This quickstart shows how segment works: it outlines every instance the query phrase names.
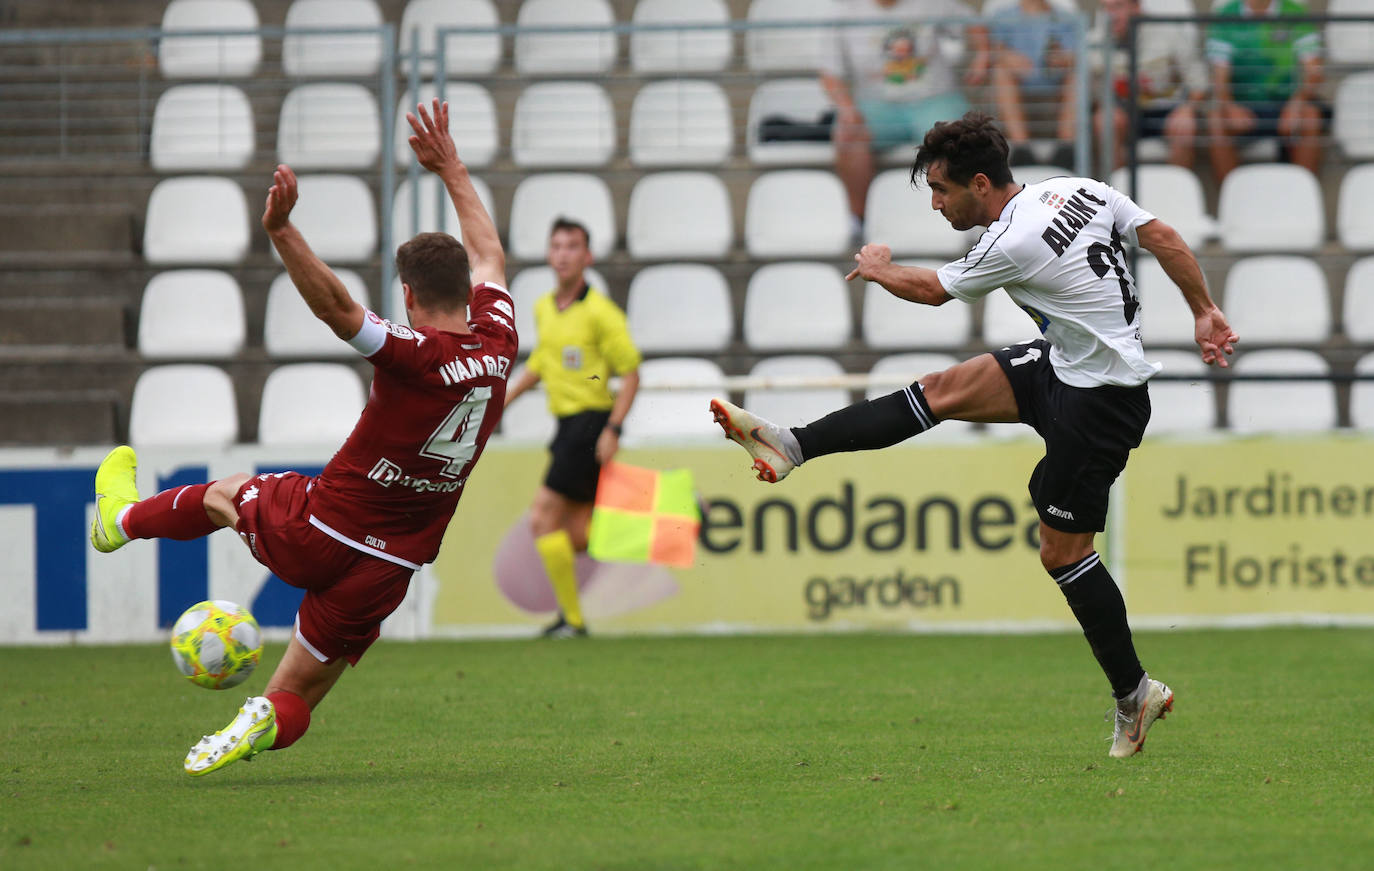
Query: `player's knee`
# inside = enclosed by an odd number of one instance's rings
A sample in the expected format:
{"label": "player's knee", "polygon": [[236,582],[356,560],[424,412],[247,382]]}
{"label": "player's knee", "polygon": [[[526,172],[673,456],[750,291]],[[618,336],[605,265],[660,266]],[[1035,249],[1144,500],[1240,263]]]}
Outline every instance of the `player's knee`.
{"label": "player's knee", "polygon": [[223,526],[233,526],[237,520],[237,513],[234,503],[235,496],[244,483],[250,479],[250,475],[243,473],[219,479],[212,483],[205,493],[203,504],[208,515]]}

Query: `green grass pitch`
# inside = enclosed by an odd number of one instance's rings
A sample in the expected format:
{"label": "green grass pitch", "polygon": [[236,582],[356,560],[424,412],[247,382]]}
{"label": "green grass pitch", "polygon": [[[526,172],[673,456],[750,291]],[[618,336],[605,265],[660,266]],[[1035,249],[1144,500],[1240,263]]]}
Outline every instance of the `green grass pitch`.
{"label": "green grass pitch", "polygon": [[165,647],[0,648],[0,868],[285,868],[740,869],[977,868],[1056,869],[1159,866],[1177,869],[1369,868],[1374,861],[1374,765],[1370,762],[1372,630],[1272,629],[1254,631],[1143,633],[1136,639],[1148,666],[1177,691],[1176,711],[1151,731],[1146,753],[1125,761],[1107,758],[1106,686],[1080,636],[1019,637],[858,635],[485,642],[380,643],[317,710],[310,732],[295,747],[197,779],[184,775],[180,760],[198,737],[227,723],[246,694],[261,690],[281,648],[269,647],[262,668],[244,687],[218,694],[196,688],[176,675]]}

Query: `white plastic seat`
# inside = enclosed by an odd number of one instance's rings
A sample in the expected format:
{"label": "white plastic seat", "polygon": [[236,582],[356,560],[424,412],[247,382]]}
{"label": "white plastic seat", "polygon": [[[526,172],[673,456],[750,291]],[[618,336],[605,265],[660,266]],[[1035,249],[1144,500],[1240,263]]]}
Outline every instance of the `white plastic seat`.
{"label": "white plastic seat", "polygon": [[1142,340],[1147,351],[1158,345],[1192,347],[1195,343],[1194,333],[1195,323],[1191,310],[1181,291],[1167,275],[1154,257],[1142,251],[1138,257],[1134,275],[1137,297],[1140,302],[1140,320]]}
{"label": "white plastic seat", "polygon": [[958,231],[939,212],[932,209],[929,190],[911,186],[909,169],[892,169],[877,173],[868,190],[865,209],[864,242],[888,244],[895,256],[941,256],[950,259],[965,254],[976,242],[980,231]]}
{"label": "white plastic seat", "polygon": [[718,174],[703,172],[663,172],[642,177],[632,190],[628,207],[626,237],[627,248],[632,257],[643,259],[666,258],[720,258],[725,256],[733,242],[733,222],[728,191]]}
{"label": "white plastic seat", "polygon": [[215,84],[188,84],[171,87],[159,97],[154,113],[150,134],[150,164],[159,172],[195,170],[230,170],[242,168],[252,157],[255,145],[253,116],[247,96],[238,87]]}
{"label": "white plastic seat", "polygon": [[1235,374],[1312,375],[1312,381],[1235,382],[1228,385],[1228,425],[1234,431],[1244,433],[1269,432],[1303,432],[1324,431],[1335,427],[1337,422],[1336,387],[1328,380],[1329,366],[1317,352],[1306,350],[1273,349],[1246,352],[1237,356],[1233,368]]}
{"label": "white plastic seat", "polygon": [[1343,176],[1340,187],[1336,221],[1338,238],[1344,247],[1357,251],[1374,251],[1374,210],[1370,209],[1374,201],[1374,162],[1351,167]]}
{"label": "white plastic seat", "polygon": [[1027,313],[1022,309],[1002,290],[995,290],[984,297],[982,330],[983,344],[990,349],[998,349],[1029,340],[1041,338],[1041,334],[1037,326]]}
{"label": "white plastic seat", "polygon": [[[445,232],[461,240],[461,224],[451,198],[437,177],[422,170],[417,178],[419,194],[418,211],[418,225],[415,221],[416,213],[413,209],[412,183],[410,178],[402,178],[398,183],[391,211],[394,240],[398,244],[423,232]],[[493,222],[497,221],[491,190],[481,178],[470,176],[472,184]]]}
{"label": "white plastic seat", "polygon": [[757,26],[745,31],[745,50],[748,67],[753,71],[816,70],[824,53],[825,41],[833,35],[829,28],[821,26],[795,28],[766,26],[771,22],[790,21],[825,21],[837,18],[840,10],[832,0],[751,0],[746,19]]}
{"label": "white plastic seat", "polygon": [[[282,40],[282,68],[288,76],[371,76],[379,70],[383,52],[382,34],[383,16],[374,0],[293,0],[285,16],[285,34]],[[292,30],[376,28],[377,33],[329,34],[292,33]]]}
{"label": "white plastic seat", "polygon": [[[1354,381],[1351,386],[1350,403],[1350,421],[1352,427],[1362,430],[1374,430],[1374,381]],[[1357,361],[1353,372],[1358,375],[1374,375],[1374,354],[1366,354]]]}
{"label": "white plastic seat", "polygon": [[371,92],[361,85],[341,83],[320,83],[297,86],[286,95],[281,108],[277,134],[278,159],[298,170],[367,168],[376,163],[381,149],[381,126],[378,104]]}
{"label": "white plastic seat", "polygon": [[1011,167],[1015,182],[1023,184],[1036,184],[1055,177],[1074,176],[1073,172],[1068,168],[1046,164],[1030,164]]}
{"label": "white plastic seat", "polygon": [[[1144,209],[1160,216],[1176,229],[1190,247],[1197,248],[1218,235],[1217,220],[1207,213],[1203,188],[1197,176],[1188,168],[1166,164],[1150,164],[1138,166],[1136,183],[1138,188],[1132,198]],[[1131,195],[1129,171],[1124,167],[1113,172],[1109,183],[1124,194]]]}
{"label": "white plastic seat", "polygon": [[716,268],[702,264],[663,264],[642,269],[636,274],[629,287],[626,310],[629,331],[639,349],[647,353],[670,352],[714,352],[726,349],[733,334],[732,311],[729,289],[724,277]]}
{"label": "white plastic seat", "polygon": [[515,37],[514,52],[516,71],[522,75],[539,74],[591,74],[608,72],[617,59],[617,37],[611,29],[615,22],[613,11],[607,0],[525,0],[519,11],[516,23],[518,28],[555,27],[584,28],[601,26],[608,29],[597,31],[582,30],[563,33],[550,32],[544,33],[521,31]]}
{"label": "white plastic seat", "polygon": [[[284,272],[274,279],[268,290],[264,321],[264,346],[268,355],[275,358],[326,358],[357,359],[357,353],[312,313],[293,284],[289,275]],[[335,269],[334,272],[351,296],[365,308],[371,308],[368,291],[365,283],[357,273],[346,269]]]}
{"label": "white plastic seat", "polygon": [[[515,311],[515,323],[519,341],[519,355],[525,357],[531,353],[538,341],[533,311],[536,300],[557,288],[557,278],[551,267],[542,265],[527,267],[516,274],[509,287]],[[584,271],[584,280],[594,289],[609,297],[610,291],[603,276],[595,269],[589,268]]]}
{"label": "white plastic seat", "polygon": [[1374,157],[1374,109],[1368,97],[1374,89],[1374,70],[1347,75],[1337,87],[1332,110],[1332,136],[1340,145],[1347,157],[1357,160],[1366,160]]}
{"label": "white plastic seat", "polygon": [[511,134],[511,156],[517,165],[528,167],[570,166],[587,167],[605,166],[615,150],[617,136],[612,103],[606,91],[595,83],[558,81],[529,85],[516,101]]}
{"label": "white plastic seat", "polygon": [[[1152,435],[1208,431],[1216,427],[1215,385],[1204,378],[1186,382],[1156,379],[1149,383],[1151,415],[1146,434]],[[1197,353],[1178,350],[1151,351],[1147,349],[1146,356],[1148,360],[1163,364],[1162,375],[1203,375],[1209,370]]]}
{"label": "white plastic seat", "polygon": [[1344,334],[1352,341],[1365,344],[1374,343],[1374,257],[1365,257],[1355,262],[1347,274],[1344,288],[1342,322]]}
{"label": "white plastic seat", "polygon": [[[550,442],[556,431],[557,422],[548,408],[546,395],[537,386],[518,397],[505,407],[500,423],[500,434],[502,438],[514,442],[545,443]],[[510,378],[513,382],[521,370],[517,370]]]}
{"label": "white plastic seat", "polygon": [[1257,344],[1314,344],[1323,342],[1331,335],[1331,304],[1325,274],[1317,262],[1307,257],[1271,255],[1245,258],[1234,263],[1228,272],[1221,304],[1229,322],[1248,347]]}
{"label": "white plastic seat", "polygon": [[[450,81],[445,84],[445,98],[450,108],[450,132],[454,138],[458,154],[469,168],[480,168],[489,165],[494,158],[499,147],[499,136],[496,112],[491,94],[482,86],[466,82]],[[437,87],[432,83],[420,84],[418,101],[408,92],[401,97],[397,107],[394,126],[394,148],[396,163],[401,166],[407,166],[416,159],[408,141],[413,131],[406,119],[406,114],[415,112],[417,103],[423,103],[427,110],[432,109],[432,100],[437,96]]]}
{"label": "white plastic seat", "polygon": [[831,172],[820,170],[778,170],[761,175],[754,181],[748,193],[745,221],[745,242],[749,253],[756,257],[827,257],[845,255],[849,246],[849,215],[845,191],[839,179]]}
{"label": "white plastic seat", "polygon": [[[1328,22],[1325,27],[1324,41],[1326,50],[1326,58],[1331,64],[1369,66],[1374,65],[1374,23],[1340,22]],[[1326,14],[1334,16],[1348,15],[1355,16],[1374,16],[1374,0],[1329,0],[1326,7]]]}
{"label": "white plastic seat", "polygon": [[729,101],[719,84],[700,80],[669,80],[646,84],[636,95],[630,111],[628,152],[631,160],[637,166],[661,166],[703,164],[718,165],[727,159],[733,146],[733,134]]}
{"label": "white plastic seat", "polygon": [[339,445],[351,433],[365,405],[366,397],[362,383],[356,371],[347,365],[339,363],[299,363],[279,366],[268,375],[262,390],[258,429],[258,443],[266,445],[301,444]]}
{"label": "white plastic seat", "polygon": [[[321,175],[301,175],[298,179],[299,200],[292,214],[292,221],[302,233],[316,255],[327,263],[354,263],[369,260],[376,252],[378,236],[377,210],[370,190],[363,180],[353,175],[325,174]],[[280,257],[273,248],[274,257],[280,262]]]}
{"label": "white plastic seat", "polygon": [[203,364],[174,364],[149,368],[140,374],[134,387],[130,407],[129,440],[135,447],[168,446],[225,447],[238,439],[238,418],[233,383],[226,371],[215,366]]}
{"label": "white plastic seat", "polygon": [[795,122],[818,123],[823,114],[834,108],[815,75],[809,77],[770,80],[759,84],[750,99],[747,117],[746,152],[751,162],[760,165],[830,165],[835,159],[834,145],[828,138],[822,141],[764,141],[761,137],[761,125],[766,118],[779,117]]}
{"label": "white plastic seat", "polygon": [[[716,29],[636,30],[631,33],[629,50],[632,70],[641,73],[717,72],[726,68],[732,55],[732,31],[722,26]],[[726,25],[729,21],[729,12],[723,0],[640,0],[635,6],[632,18],[634,24],[639,26],[690,25]]]}
{"label": "white plastic seat", "polygon": [[607,256],[616,245],[616,222],[610,191],[603,177],[584,173],[548,173],[526,177],[517,185],[512,198],[509,231],[509,249],[514,258],[526,260],[542,260],[546,254],[550,227],[557,217],[562,216],[580,222],[588,228],[592,253],[597,259]]}
{"label": "white plastic seat", "polygon": [[[1302,252],[1315,251],[1325,238],[1325,222],[1321,191],[1317,179],[1304,168],[1287,164],[1255,164],[1241,166],[1228,174],[1221,187],[1218,214],[1222,243],[1228,251],[1240,253]],[[1278,207],[1276,197],[1282,197],[1282,206]]]}
{"label": "white plastic seat", "polygon": [[[875,282],[866,282],[862,316],[862,330],[865,343],[874,349],[917,348],[952,349],[962,347],[970,338],[972,326],[972,306],[954,299],[940,306],[923,305],[900,299]],[[943,264],[935,261],[903,261],[903,265],[937,269]]]}
{"label": "white plastic seat", "polygon": [[[883,378],[893,383],[871,386],[865,392],[865,399],[872,400],[891,394],[930,374],[942,371],[958,364],[959,360],[953,355],[917,352],[889,355],[878,360],[870,371],[870,376]],[[938,441],[956,441],[966,439],[975,427],[972,422],[957,420],[944,420],[932,429],[915,437],[917,442]]]}
{"label": "white plastic seat", "polygon": [[250,241],[247,204],[242,188],[227,178],[200,176],[184,176],[160,181],[150,194],[145,217],[143,249],[145,260],[151,264],[232,264],[241,262],[248,253]]}
{"label": "white plastic seat", "polygon": [[[431,56],[437,54],[437,30],[460,27],[491,30],[485,33],[449,33],[444,40],[446,77],[489,74],[499,66],[501,59],[501,36],[495,29],[501,24],[496,9],[491,0],[409,0],[402,14],[398,37],[402,74],[410,72],[408,58],[418,28],[418,49],[423,56],[419,63],[419,74],[426,78],[435,77],[437,70],[437,60]],[[451,107],[458,108],[458,104],[451,101]]]}
{"label": "white plastic seat", "polygon": [[[630,444],[670,441],[717,442],[721,436],[720,428],[715,424],[709,409],[710,399],[723,396],[724,374],[716,362],[698,358],[670,357],[644,361],[640,366],[640,391],[624,424],[625,439]],[[690,384],[695,386],[673,389],[658,389],[670,384]]]}
{"label": "white plastic seat", "polygon": [[[849,390],[842,387],[759,387],[744,391],[743,408],[780,426],[802,426],[850,404]],[[750,377],[790,379],[805,378],[828,378],[844,375],[843,367],[832,358],[815,355],[789,355],[769,358],[759,361],[749,373]]]}
{"label": "white plastic seat", "polygon": [[747,287],[743,319],[744,339],[752,350],[768,350],[812,348],[839,348],[846,344],[853,332],[849,291],[839,270],[829,264],[810,262],[784,262],[764,265],[753,273]]}
{"label": "white plastic seat", "polygon": [[204,30],[247,31],[257,30],[260,25],[256,10],[251,0],[172,0],[164,11],[161,23],[162,37],[158,45],[159,70],[165,78],[223,78],[252,76],[256,71],[262,56],[262,37],[253,33],[224,37],[177,35],[178,31]]}
{"label": "white plastic seat", "polygon": [[238,354],[244,346],[246,333],[243,295],[236,280],[226,272],[203,269],[188,269],[163,272],[153,276],[145,288],[140,309],[137,350],[149,359],[226,359]]}

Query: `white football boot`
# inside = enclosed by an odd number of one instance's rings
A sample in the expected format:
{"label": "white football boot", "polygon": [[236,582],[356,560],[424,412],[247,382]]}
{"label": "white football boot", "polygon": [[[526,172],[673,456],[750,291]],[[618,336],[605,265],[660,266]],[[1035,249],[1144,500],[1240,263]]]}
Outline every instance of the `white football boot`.
{"label": "white football boot", "polygon": [[723,429],[726,437],[745,448],[754,458],[753,468],[757,471],[757,479],[774,484],[783,479],[800,461],[799,455],[795,460],[789,454],[789,446],[794,454],[799,454],[799,448],[795,448],[795,437],[789,431],[723,400],[713,399],[709,406],[715,420]]}
{"label": "white football boot", "polygon": [[1154,722],[1165,718],[1167,712],[1171,711],[1174,699],[1173,691],[1162,682],[1150,679],[1147,673],[1142,679],[1136,690],[1129,696],[1118,701],[1115,708],[1113,740],[1109,755],[1118,758],[1130,757],[1143,749],[1147,732]]}

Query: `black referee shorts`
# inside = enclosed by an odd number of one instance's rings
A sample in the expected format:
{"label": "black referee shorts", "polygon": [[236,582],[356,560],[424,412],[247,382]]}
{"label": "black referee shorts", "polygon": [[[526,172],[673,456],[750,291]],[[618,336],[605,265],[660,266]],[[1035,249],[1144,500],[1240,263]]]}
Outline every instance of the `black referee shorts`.
{"label": "black referee shorts", "polygon": [[1140,444],[1152,411],[1146,385],[1082,388],[1065,385],[1057,377],[1049,361],[1050,345],[1043,338],[992,352],[1011,383],[1021,418],[1043,437],[1047,451],[1030,476],[1029,491],[1041,519],[1047,526],[1065,532],[1101,532],[1105,527],[1109,489],[1124,468],[1130,451]]}
{"label": "black referee shorts", "polygon": [[575,502],[594,502],[601,468],[595,457],[595,446],[609,419],[609,411],[587,411],[559,418],[555,435],[550,445],[551,459],[544,483],[549,489]]}

